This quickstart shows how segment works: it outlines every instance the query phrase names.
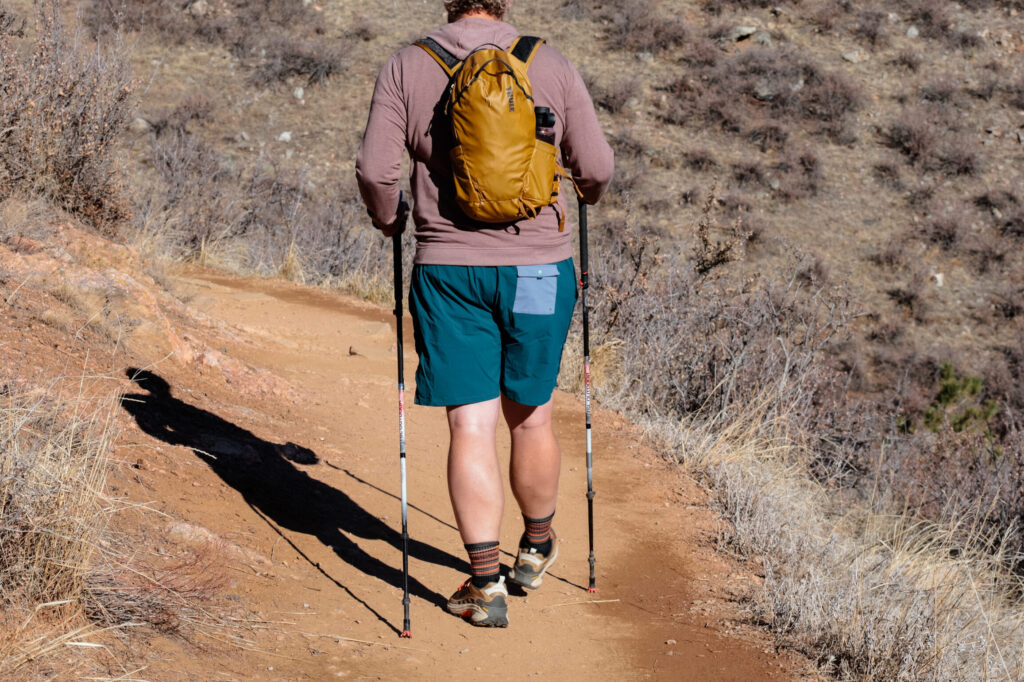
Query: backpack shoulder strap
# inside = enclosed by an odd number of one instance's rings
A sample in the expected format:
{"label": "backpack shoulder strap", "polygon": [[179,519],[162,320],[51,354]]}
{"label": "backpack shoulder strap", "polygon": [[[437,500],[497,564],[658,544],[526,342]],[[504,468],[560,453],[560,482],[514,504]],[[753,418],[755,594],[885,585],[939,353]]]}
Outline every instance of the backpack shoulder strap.
{"label": "backpack shoulder strap", "polygon": [[509,50],[510,54],[517,59],[525,64],[528,68],[539,46],[544,43],[543,39],[533,36],[520,36]]}
{"label": "backpack shoulder strap", "polygon": [[442,68],[449,77],[451,77],[461,61],[431,38],[427,37],[413,43],[428,53]]}

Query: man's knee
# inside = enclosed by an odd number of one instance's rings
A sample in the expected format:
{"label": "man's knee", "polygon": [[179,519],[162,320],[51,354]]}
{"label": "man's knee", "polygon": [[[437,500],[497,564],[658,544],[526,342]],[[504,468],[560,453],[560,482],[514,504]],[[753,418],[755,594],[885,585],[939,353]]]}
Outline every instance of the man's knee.
{"label": "man's knee", "polygon": [[506,398],[503,401],[504,415],[513,433],[534,432],[541,430],[552,430],[552,415],[551,402],[538,406],[529,406],[520,404]]}
{"label": "man's knee", "polygon": [[493,435],[496,429],[498,413],[496,401],[489,401],[482,403],[478,403],[448,408],[448,423],[452,434],[469,435]]}

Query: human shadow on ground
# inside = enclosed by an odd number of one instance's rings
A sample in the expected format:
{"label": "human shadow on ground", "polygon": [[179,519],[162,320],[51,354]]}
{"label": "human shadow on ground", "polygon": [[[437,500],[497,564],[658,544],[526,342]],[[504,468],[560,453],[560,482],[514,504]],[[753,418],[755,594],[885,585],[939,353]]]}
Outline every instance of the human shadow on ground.
{"label": "human shadow on ground", "polygon": [[[226,483],[241,493],[247,503],[274,526],[315,537],[350,565],[399,589],[403,588],[403,573],[363,550],[350,537],[385,541],[401,551],[402,535],[368,512],[344,493],[312,477],[292,463],[313,464],[320,460],[314,451],[293,443],[277,444],[262,439],[250,432],[212,413],[188,404],[173,396],[166,380],[151,371],[129,368],[125,373],[132,382],[149,392],[125,395],[120,402],[145,433],[168,444],[188,447]],[[409,544],[410,557],[469,573],[468,563],[422,542],[411,540]],[[410,594],[443,608],[447,599],[410,576],[409,585]],[[291,540],[280,533],[305,559],[390,626],[394,626],[302,552]]]}

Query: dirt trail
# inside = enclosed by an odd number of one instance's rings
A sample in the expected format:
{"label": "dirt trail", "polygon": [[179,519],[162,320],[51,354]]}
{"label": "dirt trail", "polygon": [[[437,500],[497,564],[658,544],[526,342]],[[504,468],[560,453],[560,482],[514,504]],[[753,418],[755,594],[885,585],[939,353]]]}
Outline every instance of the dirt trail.
{"label": "dirt trail", "polygon": [[[562,539],[559,562],[538,592],[510,598],[508,630],[476,629],[443,612],[442,601],[459,585],[467,568],[447,497],[443,461],[447,442],[441,409],[410,407],[408,427],[413,639],[401,640],[401,551],[394,338],[389,311],[329,293],[266,280],[242,280],[193,271],[177,283],[195,296],[190,303],[224,342],[193,371],[168,361],[150,368],[155,376],[124,405],[135,418],[126,441],[149,448],[138,481],[178,516],[190,520],[184,532],[202,538],[208,529],[232,552],[230,598],[257,613],[246,644],[211,648],[201,657],[188,645],[155,639],[144,656],[153,679],[441,679],[476,676],[481,678],[735,680],[796,679],[799,660],[777,652],[753,630],[730,634],[718,606],[734,601],[757,581],[749,571],[716,555],[709,546],[718,526],[698,486],[639,444],[636,429],[611,412],[597,411],[594,419],[598,594],[585,592],[588,569],[582,405],[574,396],[556,395],[557,429],[565,455],[556,527]],[[229,359],[256,369],[264,394],[224,381],[217,369]],[[513,549],[523,523],[508,492],[502,549]],[[415,359],[407,349],[407,376],[415,370]],[[169,384],[169,393],[158,390],[158,377]],[[319,463],[302,464],[313,453]]]}

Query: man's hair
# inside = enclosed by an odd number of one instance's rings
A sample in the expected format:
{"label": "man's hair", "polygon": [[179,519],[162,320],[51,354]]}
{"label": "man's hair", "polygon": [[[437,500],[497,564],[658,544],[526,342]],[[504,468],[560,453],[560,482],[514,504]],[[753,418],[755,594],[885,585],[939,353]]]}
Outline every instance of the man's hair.
{"label": "man's hair", "polygon": [[475,10],[481,10],[497,18],[502,18],[508,10],[508,0],[447,0],[444,4],[446,10],[451,17],[456,18],[468,12]]}

